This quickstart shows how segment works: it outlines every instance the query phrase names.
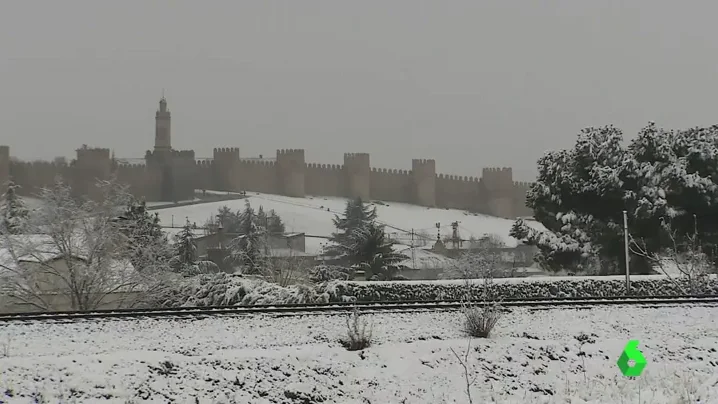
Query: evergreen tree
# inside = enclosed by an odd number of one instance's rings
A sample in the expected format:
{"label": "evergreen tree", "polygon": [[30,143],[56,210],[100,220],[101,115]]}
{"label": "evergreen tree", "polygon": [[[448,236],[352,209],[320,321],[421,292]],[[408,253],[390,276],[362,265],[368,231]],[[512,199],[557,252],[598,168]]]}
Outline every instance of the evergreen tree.
{"label": "evergreen tree", "polygon": [[261,207],[261,204],[256,212],[255,221],[257,226],[266,229],[268,229],[268,216],[265,212],[262,205]]}
{"label": "evergreen tree", "polygon": [[125,209],[125,212],[118,219],[122,225],[122,230],[129,240],[133,256],[130,259],[132,263],[138,270],[142,270],[143,262],[147,262],[146,255],[150,250],[153,254],[160,253],[168,259],[171,253],[166,234],[162,229],[158,213],[152,214],[148,211],[144,200],[140,201],[136,199],[132,198]]}
{"label": "evergreen tree", "polygon": [[[664,222],[670,222],[678,238],[682,239],[695,232],[694,220],[698,219],[698,236],[706,249],[718,243],[718,222],[713,220],[718,214],[718,126],[677,131],[665,131],[650,122],[626,148],[622,146],[622,132],[612,126],[583,129],[572,149],[548,153],[538,161],[538,178],[527,194],[527,206],[534,210],[536,219],[550,232],[536,231],[521,220],[516,222],[511,232],[512,236],[538,246],[541,251],[537,259],[547,269],[579,269],[593,259],[602,263],[609,273],[624,268],[622,210],[628,211],[630,236],[634,239],[642,240],[648,253],[658,253],[673,246],[665,237]],[[651,268],[640,255],[632,255],[631,268],[644,273]]]}
{"label": "evergreen tree", "polygon": [[343,256],[350,265],[365,270],[366,279],[392,279],[398,270],[396,264],[408,258],[393,251],[393,242],[385,234],[384,227],[376,223],[377,216],[376,209],[366,206],[360,198],[347,201],[343,216],[335,216],[334,223],[338,231],[333,234],[331,238],[333,245],[327,248],[328,255]]}
{"label": "evergreen tree", "polygon": [[223,206],[219,208],[216,217],[218,223],[216,224],[221,224],[224,229],[227,233],[238,233],[239,231],[240,220],[238,212],[234,212],[227,206]]}
{"label": "evergreen tree", "polygon": [[7,182],[7,189],[2,198],[2,204],[0,207],[0,211],[2,214],[3,225],[1,231],[5,231],[9,234],[21,234],[29,217],[29,212],[21,198],[17,193],[19,186],[12,181]]}
{"label": "evergreen tree", "polygon": [[285,233],[285,225],[280,217],[274,210],[270,210],[268,217],[268,226],[267,231],[268,229],[269,234],[280,234],[280,235]]}
{"label": "evergreen tree", "polygon": [[[346,245],[353,232],[359,229],[365,229],[369,226],[374,223],[377,217],[376,208],[371,208],[365,205],[361,198],[355,198],[347,201],[344,212],[342,216],[335,215],[333,222],[338,232],[333,233],[330,239],[336,246]],[[337,249],[331,246],[327,253],[332,254],[343,253],[342,249]]]}
{"label": "evergreen tree", "polygon": [[175,235],[175,243],[174,244],[176,252],[175,256],[177,264],[182,267],[193,265],[198,259],[196,242],[195,242],[193,230],[189,220],[187,220],[181,231]]}
{"label": "evergreen tree", "polygon": [[268,253],[268,248],[265,238],[265,229],[257,225],[257,214],[251,206],[248,200],[246,201],[244,210],[239,216],[239,236],[234,239],[230,244],[231,253],[230,257],[234,263],[240,264],[243,268],[243,272],[249,274],[255,274],[260,272],[263,267],[265,258]]}
{"label": "evergreen tree", "polygon": [[408,257],[400,253],[395,252],[393,248],[395,243],[387,236],[383,226],[372,223],[370,225],[358,229],[350,234],[347,243],[343,246],[351,262],[359,268],[365,270],[365,280],[393,280],[399,270],[398,264],[408,259]]}

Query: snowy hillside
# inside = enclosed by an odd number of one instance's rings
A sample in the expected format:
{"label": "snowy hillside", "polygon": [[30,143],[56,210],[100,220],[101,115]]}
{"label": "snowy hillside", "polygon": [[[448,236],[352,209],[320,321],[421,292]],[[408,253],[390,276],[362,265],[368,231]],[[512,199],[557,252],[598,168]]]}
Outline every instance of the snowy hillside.
{"label": "snowy hillside", "polygon": [[[429,246],[435,241],[437,231],[435,224],[440,223],[442,236],[451,233],[451,222],[459,221],[460,236],[465,239],[491,234],[499,235],[510,247],[516,245],[516,240],[510,237],[509,232],[514,220],[505,219],[483,215],[476,215],[460,210],[428,208],[410,204],[380,202],[376,204],[379,221],[387,226],[386,231],[394,238],[407,245],[411,245],[411,231],[425,235],[421,237],[415,235],[415,239],[424,238]],[[267,194],[249,193],[247,198],[255,209],[262,205],[265,211],[273,209],[279,214],[285,223],[288,232],[303,232],[311,236],[328,236],[335,230],[332,220],[335,214],[342,214],[347,200],[343,198],[317,197],[296,198]],[[184,224],[185,217],[201,226],[223,206],[227,206],[234,211],[244,209],[245,199],[223,201],[157,210],[164,226],[178,226]],[[306,238],[307,252],[318,252],[326,240],[319,238]],[[544,229],[540,225],[536,224],[537,228]]]}
{"label": "snowy hillside", "polygon": [[[460,330],[461,315],[456,312],[379,313],[370,316],[375,343],[363,352],[348,352],[336,341],[346,333],[346,317],[336,315],[215,317],[191,319],[138,319],[60,323],[9,323],[0,325],[0,403],[190,403],[211,404],[254,403],[399,404],[468,403],[464,370],[453,350],[463,359],[469,342]],[[474,403],[672,404],[677,403],[718,403],[718,355],[715,342],[718,337],[718,310],[714,307],[680,307],[659,308],[605,307],[591,309],[515,310],[505,314],[488,340],[473,339],[465,363],[472,381],[471,392]],[[615,363],[629,339],[636,339],[649,364],[639,378],[623,377]]]}

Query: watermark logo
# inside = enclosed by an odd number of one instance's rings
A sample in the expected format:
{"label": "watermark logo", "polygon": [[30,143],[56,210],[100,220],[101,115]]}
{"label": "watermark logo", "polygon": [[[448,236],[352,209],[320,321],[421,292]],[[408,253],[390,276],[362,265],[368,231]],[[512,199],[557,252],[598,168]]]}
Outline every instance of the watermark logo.
{"label": "watermark logo", "polygon": [[[617,362],[617,364],[624,376],[631,377],[639,377],[646,366],[647,362],[641,351],[637,348],[640,343],[638,340],[630,340],[626,345],[622,353]],[[629,363],[633,361],[633,364]]]}

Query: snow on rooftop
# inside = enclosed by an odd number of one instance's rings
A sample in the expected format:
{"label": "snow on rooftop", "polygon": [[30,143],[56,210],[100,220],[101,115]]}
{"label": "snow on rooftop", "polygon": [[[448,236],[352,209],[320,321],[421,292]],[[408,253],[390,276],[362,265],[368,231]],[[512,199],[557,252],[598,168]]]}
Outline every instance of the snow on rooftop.
{"label": "snow on rooftop", "polygon": [[426,249],[420,248],[414,248],[403,246],[395,246],[394,250],[407,256],[408,259],[399,263],[398,265],[414,269],[435,269],[440,270],[449,268],[456,264],[455,260],[446,256],[434,253]]}
{"label": "snow on rooftop", "polygon": [[[717,372],[718,309],[714,307],[689,306],[654,308],[618,306],[579,310],[566,308],[545,310],[514,309],[504,314],[489,339],[466,339],[461,329],[461,314],[454,312],[381,313],[369,315],[375,343],[360,353],[347,351],[336,341],[346,335],[346,316],[336,315],[211,317],[190,319],[159,319],[155,318],[58,323],[36,322],[0,324],[1,344],[8,344],[0,358],[2,391],[13,393],[9,402],[32,403],[31,395],[42,395],[44,402],[109,403],[145,402],[150,403],[241,403],[318,402],[341,404],[377,403],[396,404],[467,403],[464,369],[458,359],[470,348],[465,364],[472,379],[477,378],[471,388],[473,403],[571,403],[594,404],[640,403],[718,403]],[[640,340],[639,348],[649,363],[639,378],[623,377],[615,363],[629,340]],[[588,338],[584,344],[576,338],[583,334]]]}
{"label": "snow on rooftop", "polygon": [[[375,204],[380,222],[387,225],[386,231],[401,243],[407,245],[411,245],[411,230],[415,231],[415,238],[420,238],[416,233],[427,235],[427,243],[433,244],[437,231],[435,224],[440,222],[442,234],[451,234],[451,222],[460,221],[460,237],[467,239],[473,236],[479,238],[488,234],[496,234],[509,246],[517,246],[517,241],[508,235],[514,220],[469,213],[463,210],[430,208],[401,203],[382,202]],[[327,243],[326,239],[310,237],[315,236],[328,237],[335,231],[332,220],[335,214],[341,214],[344,210],[347,198],[319,197],[296,198],[269,194],[248,193],[246,198],[255,209],[262,205],[265,211],[274,210],[280,215],[288,232],[303,232],[307,234],[306,251],[312,253],[320,253],[322,245]],[[176,207],[157,210],[163,225],[168,226],[174,218],[175,223],[188,217],[190,221],[202,225],[211,217],[215,215],[219,208],[226,205],[234,211],[244,209],[245,199],[212,202],[188,206]],[[534,222],[537,229],[544,229],[540,224]]]}

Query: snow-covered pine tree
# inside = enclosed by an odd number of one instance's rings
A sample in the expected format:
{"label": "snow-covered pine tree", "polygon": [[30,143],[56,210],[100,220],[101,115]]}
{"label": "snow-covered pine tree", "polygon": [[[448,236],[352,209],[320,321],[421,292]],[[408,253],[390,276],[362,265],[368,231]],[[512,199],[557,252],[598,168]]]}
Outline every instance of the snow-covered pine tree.
{"label": "snow-covered pine tree", "polygon": [[365,270],[366,279],[378,279],[387,280],[392,279],[398,270],[396,264],[407,259],[403,254],[399,254],[393,251],[393,241],[386,236],[383,226],[376,223],[377,215],[376,208],[370,208],[359,198],[347,201],[343,217],[335,216],[334,223],[338,231],[333,234],[331,240],[334,244],[327,248],[328,255],[345,257],[351,266]]}
{"label": "snow-covered pine tree", "polygon": [[240,224],[239,212],[233,212],[229,207],[225,205],[218,209],[218,212],[216,216],[218,226],[220,223],[226,233],[238,233]]}
{"label": "snow-covered pine tree", "polygon": [[327,255],[346,255],[347,251],[343,246],[352,244],[351,235],[355,230],[362,229],[366,232],[370,231],[369,227],[376,221],[377,215],[376,208],[371,208],[363,203],[361,198],[347,200],[343,216],[335,215],[333,222],[337,231],[333,233],[330,240],[334,243],[326,248]]}
{"label": "snow-covered pine tree", "polygon": [[[512,230],[512,236],[538,246],[540,250],[539,262],[551,269],[577,269],[593,255],[610,272],[623,267],[623,238],[622,211],[627,209],[629,217],[629,230],[632,238],[643,240],[645,248],[652,253],[657,253],[669,247],[662,224],[668,218],[681,237],[694,233],[694,214],[700,224],[699,235],[706,248],[718,241],[718,223],[713,219],[718,213],[718,126],[677,131],[665,131],[650,122],[626,148],[622,147],[622,132],[614,127],[588,128],[581,131],[573,149],[547,153],[538,162],[539,177],[527,194],[527,205],[534,210],[536,217],[550,232],[540,232],[530,228],[522,221],[517,221]],[[631,268],[643,274],[650,269],[647,262],[639,256],[633,255]]]}
{"label": "snow-covered pine tree", "polygon": [[399,271],[398,264],[408,259],[408,257],[400,253],[395,252],[393,248],[395,243],[387,236],[384,230],[384,226],[371,223],[350,233],[348,239],[342,247],[345,251],[346,255],[352,264],[365,271],[365,279],[370,280],[393,280]]}
{"label": "snow-covered pine tree", "polygon": [[188,219],[183,227],[181,231],[174,236],[175,255],[173,258],[173,262],[176,270],[183,272],[186,272],[187,268],[195,264],[198,257],[197,248],[192,227]]}
{"label": "snow-covered pine tree", "polygon": [[256,212],[255,217],[254,219],[257,226],[266,229],[268,228],[268,216],[264,210],[262,205],[260,205]]}
{"label": "snow-covered pine tree", "polygon": [[9,234],[21,234],[26,224],[29,217],[29,211],[20,197],[17,192],[20,186],[9,180],[6,187],[6,191],[2,197],[2,205],[0,205],[0,212],[2,215],[2,227],[0,228],[0,232],[6,232]]}
{"label": "snow-covered pine tree", "polygon": [[280,216],[277,214],[275,210],[270,210],[268,217],[268,226],[267,230],[268,230],[270,234],[278,234],[280,235],[285,233],[285,225],[282,220]]}
{"label": "snow-covered pine tree", "polygon": [[[159,217],[157,213],[151,214],[147,209],[145,201],[131,197],[128,202],[124,212],[119,218],[123,232],[129,238],[133,253],[131,260],[137,269],[141,270],[144,262],[148,262],[146,255],[149,251],[153,254],[161,253],[161,258],[169,259],[172,253],[165,233],[162,229]],[[154,259],[148,261],[153,262]]]}
{"label": "snow-covered pine tree", "polygon": [[256,213],[248,201],[246,201],[245,208],[239,216],[239,236],[230,242],[230,258],[233,262],[242,266],[245,274],[259,274],[264,266],[264,261],[268,253],[268,246],[266,242],[265,230],[257,225],[257,217]]}

